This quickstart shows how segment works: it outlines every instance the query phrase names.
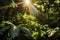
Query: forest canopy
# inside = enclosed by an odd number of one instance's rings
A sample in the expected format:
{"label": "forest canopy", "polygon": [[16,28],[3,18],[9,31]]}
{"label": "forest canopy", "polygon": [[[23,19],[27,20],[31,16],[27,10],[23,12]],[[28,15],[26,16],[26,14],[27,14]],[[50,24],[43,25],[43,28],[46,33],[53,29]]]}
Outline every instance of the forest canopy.
{"label": "forest canopy", "polygon": [[0,40],[60,40],[60,0],[0,0]]}

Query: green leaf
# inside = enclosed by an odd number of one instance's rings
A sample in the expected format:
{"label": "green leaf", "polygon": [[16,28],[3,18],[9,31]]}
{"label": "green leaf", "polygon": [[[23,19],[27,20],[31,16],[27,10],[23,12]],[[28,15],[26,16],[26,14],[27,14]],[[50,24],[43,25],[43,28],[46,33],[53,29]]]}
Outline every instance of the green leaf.
{"label": "green leaf", "polygon": [[24,33],[28,35],[28,37],[31,37],[32,35],[30,31],[28,31],[30,30],[24,27],[21,27],[21,29]]}
{"label": "green leaf", "polygon": [[11,27],[10,34],[10,35],[12,39],[19,35],[20,31],[20,27],[16,27],[15,25],[16,29],[12,28]]}

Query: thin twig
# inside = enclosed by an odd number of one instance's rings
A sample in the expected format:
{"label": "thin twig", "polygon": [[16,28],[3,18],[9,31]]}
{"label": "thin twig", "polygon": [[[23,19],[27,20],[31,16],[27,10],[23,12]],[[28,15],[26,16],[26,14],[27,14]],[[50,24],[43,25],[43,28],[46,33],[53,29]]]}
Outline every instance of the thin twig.
{"label": "thin twig", "polygon": [[[0,10],[5,9],[12,7],[11,5],[7,5],[7,6],[0,7]],[[15,3],[18,5],[23,4],[25,2],[21,2],[19,3]]]}

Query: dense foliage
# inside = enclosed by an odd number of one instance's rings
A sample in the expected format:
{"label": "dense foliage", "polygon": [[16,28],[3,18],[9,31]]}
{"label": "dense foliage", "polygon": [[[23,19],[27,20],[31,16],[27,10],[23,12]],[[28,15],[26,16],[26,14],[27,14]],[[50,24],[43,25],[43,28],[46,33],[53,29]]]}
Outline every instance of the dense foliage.
{"label": "dense foliage", "polygon": [[0,0],[0,40],[60,40],[60,0],[31,0],[31,6],[30,4],[27,8],[27,5],[23,3],[21,4],[19,4],[25,0]]}

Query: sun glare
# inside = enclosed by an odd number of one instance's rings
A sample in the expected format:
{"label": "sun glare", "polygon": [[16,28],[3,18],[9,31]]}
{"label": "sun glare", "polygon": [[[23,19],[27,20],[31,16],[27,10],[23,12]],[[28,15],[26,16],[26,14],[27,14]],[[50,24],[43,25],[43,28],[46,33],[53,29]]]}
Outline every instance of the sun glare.
{"label": "sun glare", "polygon": [[30,2],[30,0],[25,0],[25,3],[28,5]]}

